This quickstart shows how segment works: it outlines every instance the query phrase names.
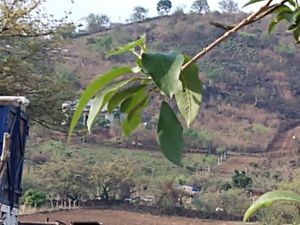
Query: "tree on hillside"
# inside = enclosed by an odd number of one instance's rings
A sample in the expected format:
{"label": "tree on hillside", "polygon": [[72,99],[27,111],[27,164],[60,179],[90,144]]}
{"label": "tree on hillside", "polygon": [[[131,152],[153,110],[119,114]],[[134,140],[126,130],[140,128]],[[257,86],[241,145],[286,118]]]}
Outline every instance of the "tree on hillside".
{"label": "tree on hillside", "polygon": [[220,8],[222,12],[229,13],[235,13],[239,11],[238,3],[233,0],[221,0],[219,3],[219,8]]}
{"label": "tree on hillside", "polygon": [[90,175],[90,180],[93,187],[93,192],[95,196],[100,197],[106,201],[109,201],[118,198],[120,199],[129,198],[135,185],[132,179],[133,168],[131,164],[128,159],[120,159],[112,162],[108,162],[101,165],[96,165],[94,166]]}
{"label": "tree on hillside", "polygon": [[192,5],[191,7],[192,11],[196,12],[197,13],[206,13],[210,11],[210,8],[208,4],[207,0],[195,0]]}
{"label": "tree on hillside", "polygon": [[62,162],[53,161],[49,163],[42,166],[39,172],[40,180],[40,186],[51,196],[59,197],[61,201],[70,199],[75,202],[83,199],[87,199],[92,192],[91,184],[89,178],[91,171],[89,166],[83,164],[81,160],[65,160],[62,164]]}
{"label": "tree on hillside", "polygon": [[110,19],[107,15],[101,14],[103,15],[91,13],[89,15],[84,18],[87,24],[87,31],[91,33],[96,33],[110,26]]}
{"label": "tree on hillside", "polygon": [[136,6],[135,8],[134,6],[133,13],[131,15],[131,20],[134,22],[142,21],[146,19],[147,17],[148,11],[149,10],[141,6]]}
{"label": "tree on hillside", "polygon": [[170,11],[172,7],[172,2],[169,0],[160,0],[157,4],[157,11],[159,15],[168,15],[168,14]]}
{"label": "tree on hillside", "polygon": [[55,60],[63,58],[59,46],[63,39],[62,33],[74,28],[73,24],[66,24],[64,20],[58,20],[52,19],[43,12],[41,1],[33,0],[16,0],[14,1],[1,1],[0,6],[0,95],[25,95],[31,102],[28,111],[32,121],[39,123],[46,126],[60,123],[61,111],[61,103],[72,95],[67,80],[61,79],[55,70]]}

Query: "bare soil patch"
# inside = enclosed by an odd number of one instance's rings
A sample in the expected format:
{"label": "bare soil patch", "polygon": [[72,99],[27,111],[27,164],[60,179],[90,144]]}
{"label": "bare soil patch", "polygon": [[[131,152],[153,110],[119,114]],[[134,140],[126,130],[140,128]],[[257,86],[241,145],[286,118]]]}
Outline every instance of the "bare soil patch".
{"label": "bare soil patch", "polygon": [[21,222],[39,222],[45,222],[47,217],[52,221],[58,220],[67,224],[71,221],[95,221],[100,222],[104,225],[240,225],[243,223],[235,222],[223,221],[215,220],[211,220],[193,219],[180,217],[170,216],[156,216],[148,214],[144,214],[132,212],[117,210],[81,209],[82,210],[67,211],[63,211],[44,214],[39,214],[25,215],[20,217]]}

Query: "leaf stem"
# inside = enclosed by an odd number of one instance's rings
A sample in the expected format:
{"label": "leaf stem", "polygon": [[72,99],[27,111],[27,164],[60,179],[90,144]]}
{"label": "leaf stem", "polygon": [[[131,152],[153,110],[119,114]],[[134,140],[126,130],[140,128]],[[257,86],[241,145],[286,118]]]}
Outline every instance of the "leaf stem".
{"label": "leaf stem", "polygon": [[231,29],[223,34],[223,35],[210,44],[197,54],[190,60],[182,66],[181,70],[185,70],[188,67],[193,64],[210,51],[231,36],[244,27],[261,19],[270,14],[276,9],[284,4],[288,0],[284,0],[277,4],[270,6],[273,1],[274,0],[269,0],[266,4],[262,6],[259,10],[253,13]]}

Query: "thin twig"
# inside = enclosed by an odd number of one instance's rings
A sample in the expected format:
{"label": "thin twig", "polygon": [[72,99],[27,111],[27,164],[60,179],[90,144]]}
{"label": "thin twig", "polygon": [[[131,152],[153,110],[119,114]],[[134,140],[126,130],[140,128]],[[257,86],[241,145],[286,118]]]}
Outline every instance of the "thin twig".
{"label": "thin twig", "polygon": [[189,66],[193,64],[222,42],[238,31],[244,27],[261,19],[271,13],[277,8],[285,3],[288,0],[285,0],[278,4],[274,5],[270,7],[270,5],[273,1],[274,0],[270,0],[256,12],[252,14],[246,18],[242,21],[213,42],[197,54],[190,60],[185,64],[182,66],[181,70],[185,69]]}

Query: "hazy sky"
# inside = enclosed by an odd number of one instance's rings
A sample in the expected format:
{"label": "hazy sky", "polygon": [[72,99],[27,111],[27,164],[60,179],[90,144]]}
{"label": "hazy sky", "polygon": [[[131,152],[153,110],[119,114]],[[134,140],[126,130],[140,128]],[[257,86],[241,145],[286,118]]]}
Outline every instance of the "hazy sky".
{"label": "hazy sky", "polygon": [[[112,22],[123,22],[130,17],[131,12],[135,6],[142,6],[149,9],[149,16],[154,16],[157,14],[156,9],[156,5],[159,0],[74,0],[74,4],[71,4],[71,0],[47,0],[45,7],[47,11],[57,17],[62,17],[65,11],[71,10],[72,12],[70,19],[74,21],[75,23],[80,21],[84,17],[90,13],[94,13],[105,14],[110,17]],[[172,0],[173,5],[172,9],[175,10],[179,6],[185,6],[185,11],[189,12],[192,2],[195,0]],[[217,10],[219,0],[207,0],[212,10]],[[250,0],[237,0],[241,6]]]}

